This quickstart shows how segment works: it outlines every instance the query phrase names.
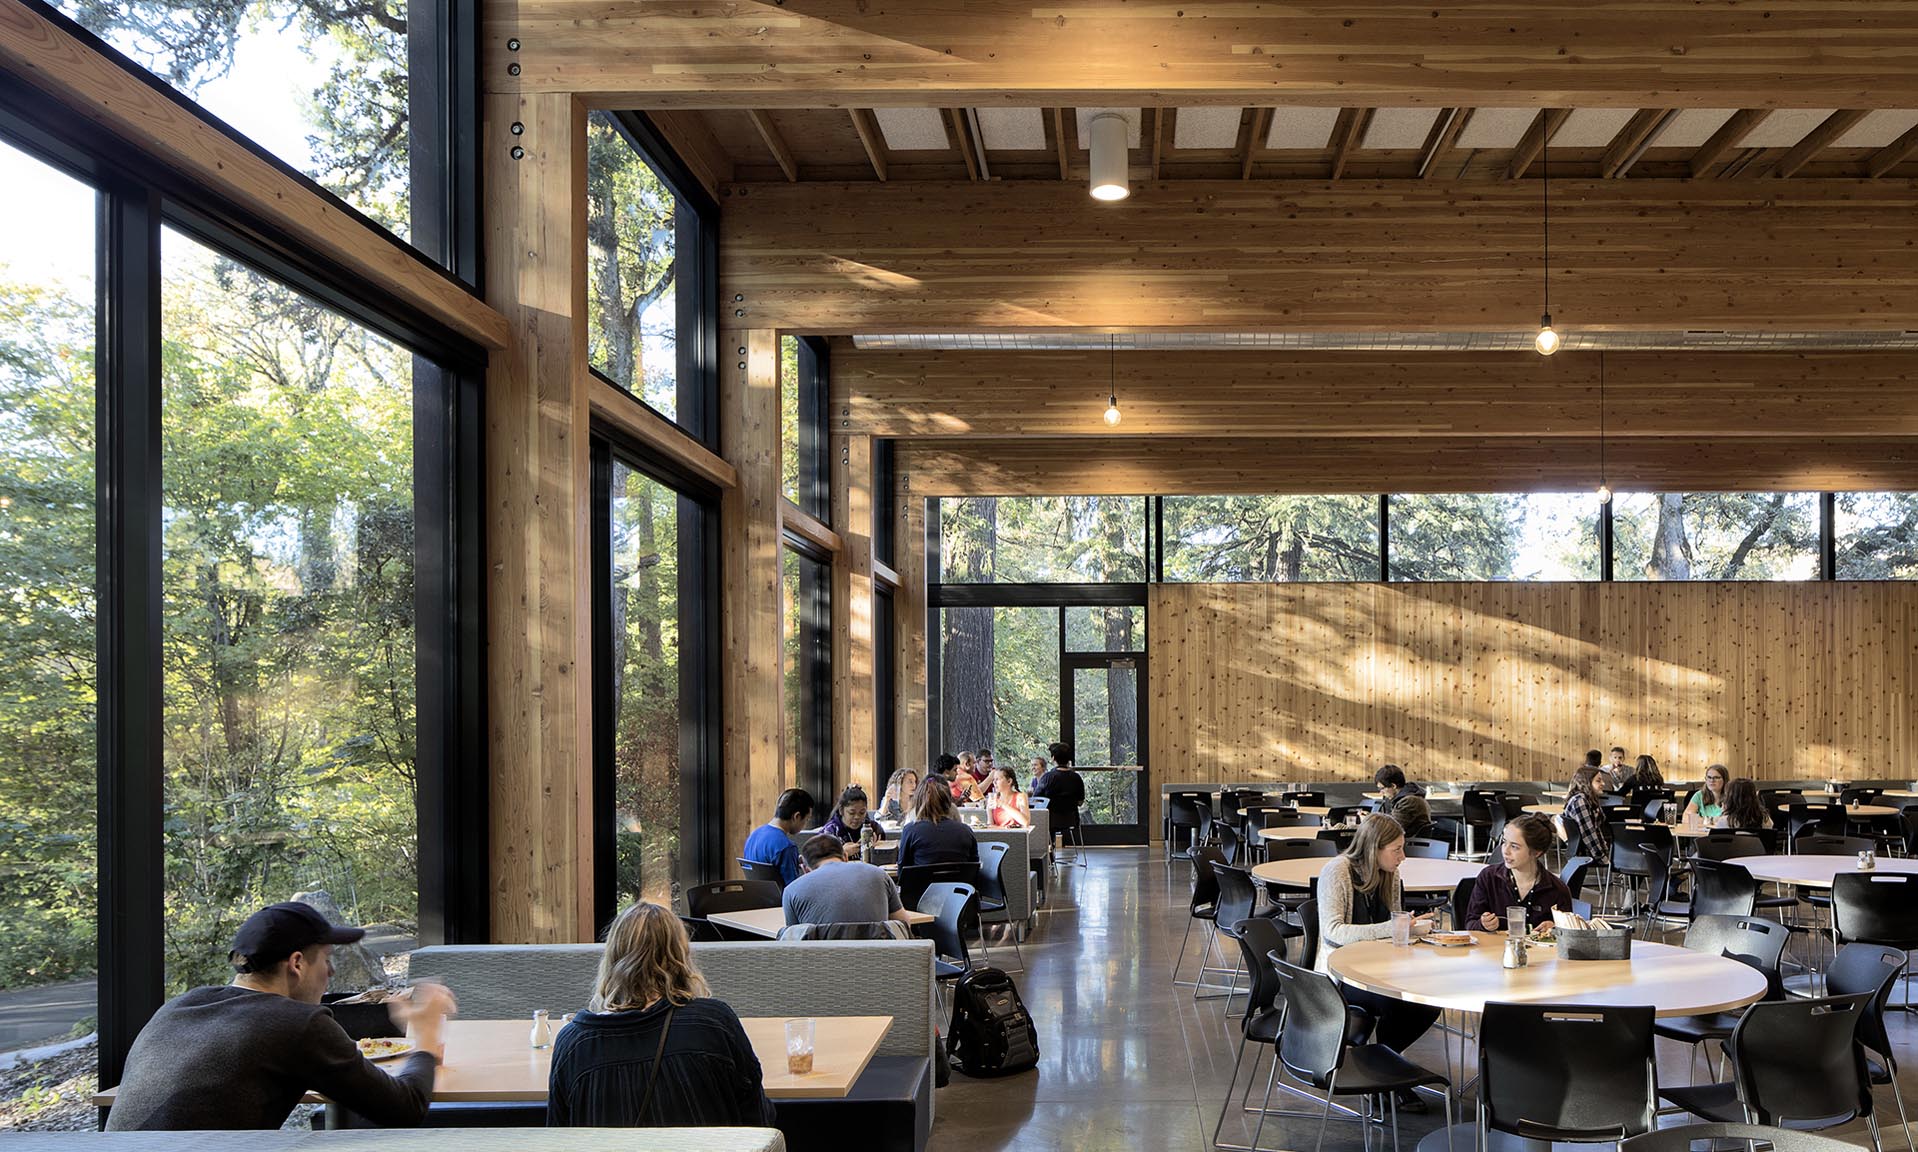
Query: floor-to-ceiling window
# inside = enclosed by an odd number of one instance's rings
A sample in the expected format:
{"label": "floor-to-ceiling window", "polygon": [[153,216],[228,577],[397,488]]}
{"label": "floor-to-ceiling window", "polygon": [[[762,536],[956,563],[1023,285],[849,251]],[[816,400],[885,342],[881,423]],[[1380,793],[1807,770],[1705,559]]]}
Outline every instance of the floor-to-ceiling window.
{"label": "floor-to-ceiling window", "polygon": [[831,565],[829,559],[790,537],[782,551],[782,693],[784,716],[784,778],[809,791],[822,809],[815,815],[822,821],[834,792],[831,657]]}

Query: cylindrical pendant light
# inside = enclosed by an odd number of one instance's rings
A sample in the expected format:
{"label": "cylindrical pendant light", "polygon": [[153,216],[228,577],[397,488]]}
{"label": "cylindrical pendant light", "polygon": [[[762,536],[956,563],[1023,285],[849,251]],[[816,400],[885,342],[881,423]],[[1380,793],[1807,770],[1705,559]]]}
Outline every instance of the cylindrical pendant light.
{"label": "cylindrical pendant light", "polygon": [[1128,169],[1128,126],[1125,117],[1117,112],[1101,112],[1091,117],[1088,126],[1092,198],[1104,201],[1123,200],[1129,196]]}

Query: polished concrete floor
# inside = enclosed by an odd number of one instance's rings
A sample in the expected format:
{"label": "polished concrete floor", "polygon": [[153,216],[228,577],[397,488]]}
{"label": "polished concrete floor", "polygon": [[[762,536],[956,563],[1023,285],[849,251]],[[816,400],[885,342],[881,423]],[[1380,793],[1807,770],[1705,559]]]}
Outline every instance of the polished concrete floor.
{"label": "polished concrete floor", "polygon": [[[1155,849],[1090,849],[1085,868],[1067,869],[1023,950],[1027,970],[1011,973],[1036,1021],[1042,1057],[1037,1070],[997,1080],[972,1080],[955,1071],[952,1084],[938,1093],[933,1152],[1143,1149],[1189,1152],[1209,1148],[1239,1044],[1238,1020],[1223,1019],[1223,1000],[1193,1000],[1191,988],[1173,986],[1171,972],[1185,926],[1190,868],[1178,863],[1169,872]],[[1312,1149],[1318,1120],[1268,1119],[1259,1143],[1269,1149]],[[1901,1063],[1918,1063],[1918,1025],[1911,1016],[1895,1012],[1889,1026]],[[1401,1148],[1413,1152],[1420,1137],[1440,1127],[1443,1112],[1434,1100],[1427,1115],[1401,1115]],[[1907,1148],[1888,1089],[1878,1093],[1885,1152]],[[1675,1044],[1659,1041],[1661,1081],[1678,1084],[1686,1079],[1685,1052]],[[1325,1149],[1347,1152],[1361,1148],[1357,1124],[1334,1119],[1326,1133]],[[1251,1118],[1236,1110],[1237,1094],[1220,1139],[1241,1145],[1251,1136]],[[1437,1039],[1429,1034],[1407,1054],[1436,1071],[1446,1067]],[[1918,1104],[1918,1070],[1906,1067],[1900,1081],[1908,1104]],[[1862,1144],[1869,1143],[1864,1125],[1860,1121],[1829,1133]],[[1190,978],[1200,947],[1196,928],[1180,977]],[[991,963],[1016,970],[1010,948],[994,948]],[[1264,1084],[1269,1048],[1252,1100]]]}

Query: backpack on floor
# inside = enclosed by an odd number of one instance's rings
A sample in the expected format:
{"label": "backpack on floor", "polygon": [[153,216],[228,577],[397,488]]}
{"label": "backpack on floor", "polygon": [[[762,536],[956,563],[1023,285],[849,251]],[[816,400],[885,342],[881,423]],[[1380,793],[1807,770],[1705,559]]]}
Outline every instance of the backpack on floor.
{"label": "backpack on floor", "polygon": [[1009,976],[995,967],[974,968],[960,978],[955,987],[953,1020],[946,1050],[968,1076],[979,1077],[1006,1075],[1034,1067],[1039,1057],[1035,1026]]}

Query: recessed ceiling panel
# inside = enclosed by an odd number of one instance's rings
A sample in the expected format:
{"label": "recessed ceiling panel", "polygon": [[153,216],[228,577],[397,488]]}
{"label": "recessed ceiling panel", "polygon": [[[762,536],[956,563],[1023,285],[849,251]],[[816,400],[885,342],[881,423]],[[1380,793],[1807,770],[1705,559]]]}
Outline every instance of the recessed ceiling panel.
{"label": "recessed ceiling panel", "polygon": [[1438,108],[1378,108],[1374,112],[1361,141],[1361,148],[1369,150],[1415,150],[1422,147],[1438,115]]}
{"label": "recessed ceiling panel", "polygon": [[1485,107],[1471,110],[1470,118],[1455,140],[1454,147],[1473,150],[1515,148],[1538,115],[1536,108],[1505,108]]}
{"label": "recessed ceiling panel", "polygon": [[1090,130],[1090,121],[1094,115],[1107,112],[1118,113],[1126,119],[1128,131],[1127,139],[1129,148],[1136,148],[1140,146],[1141,136],[1141,111],[1137,108],[1077,108],[1076,112],[1077,130],[1079,145],[1082,150],[1089,148]]}
{"label": "recessed ceiling panel", "polygon": [[1627,108],[1585,108],[1572,110],[1550,142],[1553,147],[1576,148],[1603,148],[1609,146],[1637,111]]}
{"label": "recessed ceiling panel", "polygon": [[1231,149],[1236,147],[1244,109],[1237,107],[1208,107],[1179,108],[1176,115],[1173,146],[1180,149]]}
{"label": "recessed ceiling panel", "polygon": [[1873,110],[1834,141],[1836,147],[1879,148],[1887,146],[1914,127],[1918,127],[1918,110]]}
{"label": "recessed ceiling panel", "polygon": [[1706,143],[1738,110],[1734,109],[1684,109],[1672,118],[1653,142],[1655,147],[1697,148]]}
{"label": "recessed ceiling panel", "polygon": [[1045,127],[1042,110],[1037,108],[1009,108],[981,107],[976,110],[985,148],[989,150],[1026,151],[1037,151],[1046,149]]}
{"label": "recessed ceiling panel", "polygon": [[894,152],[907,151],[946,150],[951,147],[942,113],[939,109],[921,108],[878,108],[873,111],[888,150]]}
{"label": "recessed ceiling panel", "polygon": [[1740,148],[1788,148],[1794,145],[1833,113],[1835,109],[1779,109],[1774,111],[1750,131],[1739,143]]}
{"label": "recessed ceiling panel", "polygon": [[1274,111],[1265,144],[1267,149],[1299,149],[1322,150],[1328,146],[1341,111],[1338,107],[1277,107]]}

